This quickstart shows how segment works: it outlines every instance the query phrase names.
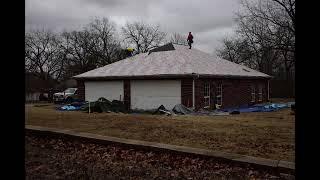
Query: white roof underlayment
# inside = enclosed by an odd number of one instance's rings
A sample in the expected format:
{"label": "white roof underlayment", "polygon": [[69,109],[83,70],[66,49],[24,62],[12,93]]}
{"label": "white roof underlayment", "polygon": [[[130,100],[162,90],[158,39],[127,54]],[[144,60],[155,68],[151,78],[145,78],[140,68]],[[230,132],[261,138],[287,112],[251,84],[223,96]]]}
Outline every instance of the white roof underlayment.
{"label": "white roof underlayment", "polygon": [[254,77],[272,77],[268,75],[238,64],[228,61],[193,48],[189,50],[189,46],[179,45],[174,44],[175,50],[167,51],[153,52],[150,54],[146,53],[142,53],[129,58],[92,70],[76,76],[74,76],[75,78],[116,77],[121,77],[126,76],[126,77],[158,75],[187,75],[193,73],[203,75],[231,76]]}

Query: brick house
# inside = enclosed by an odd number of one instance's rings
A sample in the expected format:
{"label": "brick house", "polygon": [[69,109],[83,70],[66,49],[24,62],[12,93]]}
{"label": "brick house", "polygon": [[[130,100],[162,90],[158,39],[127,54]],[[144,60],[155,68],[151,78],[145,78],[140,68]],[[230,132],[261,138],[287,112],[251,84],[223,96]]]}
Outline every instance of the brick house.
{"label": "brick house", "polygon": [[177,104],[182,104],[188,107],[198,110],[202,108],[215,108],[217,104],[222,108],[226,108],[265,102],[269,100],[269,81],[271,76],[246,67],[214,56],[194,48],[190,49],[186,46],[169,43],[146,53],[142,53],[134,56],[81,74],[73,77],[78,81],[79,94],[82,99],[88,101],[95,101],[100,97],[104,97],[110,100],[114,99],[123,101],[128,109],[154,109],[163,104],[168,110],[172,108]]}

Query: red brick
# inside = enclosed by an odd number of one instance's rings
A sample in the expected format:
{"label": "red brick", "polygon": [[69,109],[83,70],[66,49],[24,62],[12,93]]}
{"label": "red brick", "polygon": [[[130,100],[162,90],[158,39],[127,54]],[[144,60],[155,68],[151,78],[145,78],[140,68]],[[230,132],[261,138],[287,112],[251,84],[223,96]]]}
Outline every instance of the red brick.
{"label": "red brick", "polygon": [[124,104],[126,108],[127,111],[128,109],[128,112],[131,108],[131,93],[130,88],[131,90],[130,84],[131,86],[130,81],[131,80],[124,80],[124,84],[123,82],[124,88],[123,87],[124,91]]}
{"label": "red brick", "polygon": [[[251,85],[253,84],[256,89],[256,94],[255,103],[261,103],[267,101],[267,92],[268,94],[267,85],[267,80],[257,80],[235,79],[195,79],[195,109],[198,110],[204,107],[204,83],[209,81],[210,85],[210,93],[211,97],[210,100],[211,108],[214,108],[214,99],[217,86],[222,82],[222,108],[239,107],[239,106],[248,105],[251,103]],[[258,86],[260,83],[263,87],[262,93],[263,97],[262,101],[258,101]]]}
{"label": "red brick", "polygon": [[192,94],[193,88],[193,80],[191,79],[182,79],[181,82],[181,104],[182,104],[187,107],[192,107],[193,105],[193,92]]}
{"label": "red brick", "polygon": [[78,93],[79,100],[85,101],[85,88],[84,81],[80,80],[77,80],[77,85],[78,91],[77,89]]}

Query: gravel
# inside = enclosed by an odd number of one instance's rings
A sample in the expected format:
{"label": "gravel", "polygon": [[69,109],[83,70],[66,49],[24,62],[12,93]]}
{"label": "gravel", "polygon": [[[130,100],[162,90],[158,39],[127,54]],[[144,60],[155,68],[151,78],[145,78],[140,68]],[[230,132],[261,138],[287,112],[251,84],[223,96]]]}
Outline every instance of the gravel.
{"label": "gravel", "polygon": [[26,179],[189,179],[187,180],[196,179],[295,179],[295,177],[281,174],[269,170],[257,169],[249,165],[238,165],[234,163],[223,162],[212,158],[196,157],[189,155],[164,152],[141,150],[134,149],[117,145],[104,145],[85,142],[79,140],[62,138],[31,135],[25,135],[25,157]]}

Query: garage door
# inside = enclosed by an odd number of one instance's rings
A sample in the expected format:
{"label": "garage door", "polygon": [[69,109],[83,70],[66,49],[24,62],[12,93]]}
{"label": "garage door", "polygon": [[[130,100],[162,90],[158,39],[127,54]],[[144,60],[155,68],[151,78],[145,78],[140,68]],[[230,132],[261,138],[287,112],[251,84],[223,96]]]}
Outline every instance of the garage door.
{"label": "garage door", "polygon": [[131,109],[157,109],[160,105],[164,105],[166,108],[171,110],[175,105],[181,103],[181,80],[136,80],[131,82]]}
{"label": "garage door", "polygon": [[91,81],[89,82],[85,82],[85,100],[88,101],[96,101],[98,98],[103,97],[111,101],[114,100],[120,100],[120,96],[122,101],[123,99],[123,81]]}

